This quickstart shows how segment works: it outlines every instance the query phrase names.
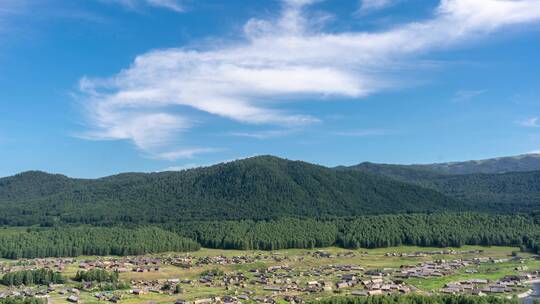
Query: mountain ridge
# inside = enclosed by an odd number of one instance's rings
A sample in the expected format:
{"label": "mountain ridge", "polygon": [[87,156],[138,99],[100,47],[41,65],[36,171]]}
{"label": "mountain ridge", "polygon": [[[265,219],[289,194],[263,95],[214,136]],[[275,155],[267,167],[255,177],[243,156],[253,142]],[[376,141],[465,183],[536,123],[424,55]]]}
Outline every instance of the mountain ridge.
{"label": "mountain ridge", "polygon": [[[268,156],[261,156],[216,165],[177,172],[141,173],[120,174],[92,180],[84,179],[73,179],[51,174],[52,182],[45,178],[26,178],[44,174],[24,174],[0,179],[0,220],[10,223],[13,219],[24,220],[101,223],[108,222],[166,222],[184,220],[218,220],[255,219],[259,220],[284,217],[298,217],[317,218],[386,213],[427,212],[464,209],[463,204],[439,192],[365,172],[336,170],[300,161],[294,161]],[[51,183],[55,186],[43,192]]]}
{"label": "mountain ridge", "polygon": [[436,163],[403,165],[399,164],[376,163],[370,162],[363,162],[356,165],[348,166],[339,166],[340,169],[347,168],[353,168],[377,165],[398,166],[402,168],[410,168],[419,170],[432,171],[432,173],[447,174],[463,174],[486,173],[497,173],[520,172],[535,171],[540,170],[540,153],[529,153],[513,156],[507,156],[476,160],[459,161]]}

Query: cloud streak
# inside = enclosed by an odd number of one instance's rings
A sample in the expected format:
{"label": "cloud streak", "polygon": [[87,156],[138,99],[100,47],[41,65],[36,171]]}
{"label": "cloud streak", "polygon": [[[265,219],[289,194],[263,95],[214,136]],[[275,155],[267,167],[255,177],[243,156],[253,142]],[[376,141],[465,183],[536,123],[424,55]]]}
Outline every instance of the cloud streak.
{"label": "cloud streak", "polygon": [[395,5],[399,0],[362,0],[360,7],[360,12],[363,13],[378,10]]}
{"label": "cloud streak", "polygon": [[532,117],[516,122],[521,126],[531,128],[540,128],[540,119],[537,117]]}
{"label": "cloud streak", "polygon": [[378,136],[387,135],[391,133],[390,131],[379,129],[367,129],[363,130],[343,131],[331,133],[333,135],[345,137],[365,137]]}
{"label": "cloud streak", "polygon": [[148,6],[167,9],[177,12],[184,12],[184,8],[182,4],[182,1],[178,0],[99,0],[106,3],[112,3],[119,4],[129,9],[137,9],[143,6]]}
{"label": "cloud streak", "polygon": [[295,131],[291,129],[286,129],[284,130],[265,130],[261,131],[243,132],[232,132],[228,133],[228,135],[238,137],[244,137],[258,139],[266,139],[284,137],[289,135]]}
{"label": "cloud streak", "polygon": [[456,47],[489,35],[506,27],[527,24],[540,21],[540,0],[442,0],[429,19],[398,25],[388,30],[372,32],[326,32],[320,28],[319,20],[310,20],[308,5],[321,1],[308,0],[285,0],[279,17],[272,19],[251,19],[245,23],[242,40],[230,41],[200,49],[179,48],[156,50],[138,56],[130,67],[107,79],[82,78],[80,87],[85,96],[89,121],[93,128],[85,135],[92,139],[130,140],[142,151],[169,159],[191,157],[202,150],[191,153],[174,153],[178,148],[171,143],[194,127],[188,111],[195,111],[251,125],[274,125],[283,128],[292,128],[318,122],[318,118],[286,110],[286,103],[304,99],[316,100],[323,97],[361,98],[393,87],[392,68],[431,52]]}
{"label": "cloud streak", "polygon": [[469,101],[475,98],[476,97],[486,93],[486,90],[458,90],[455,94],[452,100],[452,101],[457,102],[464,102]]}

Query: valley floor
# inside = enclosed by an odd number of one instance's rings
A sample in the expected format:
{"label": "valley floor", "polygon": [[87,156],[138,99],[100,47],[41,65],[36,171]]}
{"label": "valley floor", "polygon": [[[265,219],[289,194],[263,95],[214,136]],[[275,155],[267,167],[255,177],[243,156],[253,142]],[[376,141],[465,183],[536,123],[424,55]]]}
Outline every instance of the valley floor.
{"label": "valley floor", "polygon": [[[34,297],[44,297],[51,303],[66,303],[67,299],[89,304],[109,301],[129,304],[144,303],[170,303],[188,301],[197,304],[220,302],[257,302],[306,301],[338,296],[363,296],[395,293],[492,295],[499,297],[528,296],[540,270],[540,259],[535,255],[519,252],[519,248],[464,246],[460,248],[395,247],[391,248],[348,250],[339,248],[313,249],[296,249],[273,251],[247,251],[204,249],[190,253],[173,253],[127,257],[93,257],[4,260],[0,260],[0,270],[4,273],[27,269],[48,268],[60,271],[68,281],[64,284],[47,287],[14,287],[0,286],[0,298],[20,294]],[[84,284],[70,280],[77,272],[97,268],[119,272],[120,281],[130,284],[127,289],[104,291],[106,285],[95,282]]]}

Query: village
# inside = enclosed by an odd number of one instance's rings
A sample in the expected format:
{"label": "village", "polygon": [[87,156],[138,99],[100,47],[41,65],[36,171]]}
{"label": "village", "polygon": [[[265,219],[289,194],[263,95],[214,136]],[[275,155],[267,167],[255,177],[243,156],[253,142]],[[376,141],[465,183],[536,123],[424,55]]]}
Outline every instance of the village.
{"label": "village", "polygon": [[[540,262],[533,254],[519,253],[508,247],[459,250],[455,249],[426,251],[403,247],[394,252],[389,249],[351,251],[335,248],[320,250],[287,250],[272,252],[203,250],[196,253],[185,253],[127,257],[95,257],[28,259],[14,261],[0,260],[0,276],[24,270],[46,269],[61,273],[66,280],[63,284],[49,284],[45,286],[0,286],[0,299],[26,297],[46,299],[50,303],[159,303],[196,304],[253,302],[263,303],[292,302],[296,303],[338,295],[355,296],[368,296],[415,293],[430,294],[465,294],[478,296],[525,297],[531,293],[531,284],[539,278]],[[98,270],[118,274],[120,284],[113,285],[105,282],[72,281],[76,273]]]}

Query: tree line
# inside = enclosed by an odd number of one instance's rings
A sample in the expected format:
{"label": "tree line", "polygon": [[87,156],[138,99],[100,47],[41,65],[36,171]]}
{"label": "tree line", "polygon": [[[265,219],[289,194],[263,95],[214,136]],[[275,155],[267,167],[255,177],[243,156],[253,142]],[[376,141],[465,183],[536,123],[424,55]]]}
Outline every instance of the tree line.
{"label": "tree line", "polygon": [[0,233],[0,257],[12,259],[23,258],[52,257],[92,255],[137,255],[170,251],[194,251],[199,249],[198,243],[194,240],[183,237],[179,234],[156,227],[125,228],[117,227],[67,227],[63,228],[39,229],[16,233]]}
{"label": "tree line", "polygon": [[498,245],[513,246],[537,250],[540,243],[540,217],[525,215],[498,215],[471,213],[440,213],[435,214],[408,214],[369,216],[328,220],[317,220],[285,219],[265,221],[251,221],[190,222],[167,226],[169,228],[184,236],[195,240],[204,247],[228,249],[251,249],[272,250],[290,248],[309,248],[333,246],[348,248],[376,248],[406,245],[444,247],[458,247],[464,245]]}
{"label": "tree line", "polygon": [[434,214],[401,214],[329,219],[325,220],[285,218],[276,220],[258,221],[251,220],[237,221],[229,221],[181,222],[173,224],[162,224],[157,227],[83,227],[43,228],[20,232],[0,233],[0,257],[9,258],[24,258],[93,255],[135,255],[173,251],[195,251],[201,246],[210,248],[246,250],[250,249],[271,250],[291,248],[309,248],[335,246],[354,249],[359,248],[376,248],[405,245],[439,247],[458,247],[464,245],[493,245],[521,247],[522,250],[533,250],[538,252],[540,248],[540,215],[502,215],[471,213],[436,213]]}
{"label": "tree line", "polygon": [[24,286],[37,285],[60,284],[65,283],[65,280],[61,274],[57,272],[47,269],[40,269],[38,270],[24,270],[11,272],[3,275],[1,281],[2,284],[8,286],[17,286],[26,285]]}
{"label": "tree line", "polygon": [[111,272],[101,269],[92,269],[87,271],[78,271],[73,279],[79,282],[101,282],[118,283],[119,275],[117,271]]}

